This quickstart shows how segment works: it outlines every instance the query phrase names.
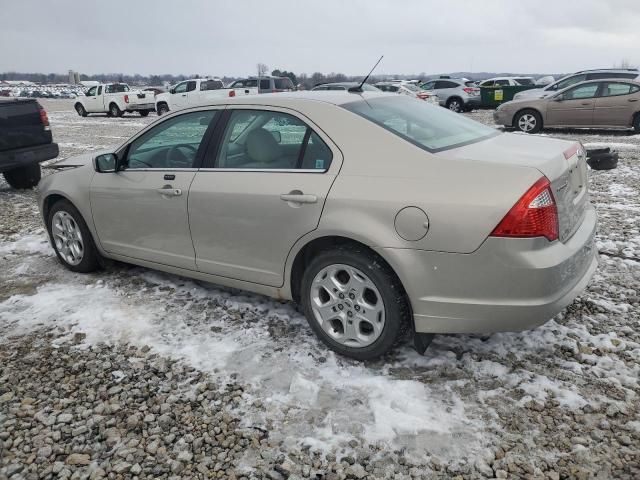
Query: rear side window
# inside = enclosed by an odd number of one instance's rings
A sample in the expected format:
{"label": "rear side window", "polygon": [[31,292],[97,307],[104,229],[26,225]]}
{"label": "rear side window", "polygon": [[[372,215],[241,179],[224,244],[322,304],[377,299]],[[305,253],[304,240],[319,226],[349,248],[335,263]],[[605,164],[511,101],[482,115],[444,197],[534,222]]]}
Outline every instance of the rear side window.
{"label": "rear side window", "polygon": [[528,78],[516,78],[515,80],[517,84],[524,86],[534,85],[534,81],[532,79]]}
{"label": "rear side window", "polygon": [[278,79],[274,79],[275,89],[282,90],[291,90],[295,87],[294,86],[292,82],[291,79],[287,78],[276,78]]}
{"label": "rear side window", "polygon": [[99,86],[98,89],[97,95],[101,95],[102,93],[102,86]]}
{"label": "rear side window", "polygon": [[[470,87],[476,87],[476,86],[475,82],[471,81],[467,81],[466,83],[465,81],[465,86]],[[504,85],[508,85],[509,83],[507,80],[506,83]],[[455,87],[450,87],[453,88]],[[502,85],[504,84],[500,84]],[[457,87],[457,84],[456,85]]]}
{"label": "rear side window", "polygon": [[262,110],[236,110],[231,114],[216,161],[216,168],[229,168],[241,170],[282,170],[303,169],[324,171],[329,168],[332,158],[331,150],[313,130],[300,119],[292,115],[282,112]]}
{"label": "rear side window", "polygon": [[[507,80],[497,80],[495,83],[499,86],[509,86],[510,82]],[[465,85],[469,87],[474,85],[469,85],[470,82],[466,82]]]}
{"label": "rear side window", "polygon": [[455,88],[460,86],[457,83],[449,81],[437,81],[435,84],[435,89],[440,89]]}
{"label": "rear side window", "polygon": [[604,83],[601,96],[606,97],[610,96],[627,95],[639,91],[640,87],[634,85],[622,83]]}
{"label": "rear side window", "polygon": [[130,90],[129,89],[128,85],[124,84],[109,84],[105,86],[105,93],[120,93],[127,92]]}
{"label": "rear side window", "polygon": [[201,91],[216,90],[224,88],[223,84],[221,81],[217,80],[207,80],[201,82],[200,89]]}
{"label": "rear side window", "polygon": [[233,83],[231,87],[232,88],[254,88],[258,86],[258,80],[256,79],[246,79],[244,80],[239,80]]}
{"label": "rear side window", "polygon": [[436,152],[476,142],[500,134],[497,130],[486,126],[465,117],[442,108],[431,106],[425,103],[403,95],[398,96],[356,101],[342,105],[344,108],[378,125],[417,146],[431,152]]}

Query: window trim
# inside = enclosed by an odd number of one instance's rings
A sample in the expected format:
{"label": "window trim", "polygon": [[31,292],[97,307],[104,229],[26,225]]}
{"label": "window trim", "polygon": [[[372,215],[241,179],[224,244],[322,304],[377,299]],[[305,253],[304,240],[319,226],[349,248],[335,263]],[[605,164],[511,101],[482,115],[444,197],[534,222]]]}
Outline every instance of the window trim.
{"label": "window trim", "polygon": [[[563,98],[563,101],[586,100],[601,98],[601,93],[605,83],[600,80],[592,80],[590,81],[586,81],[583,83],[578,84],[568,87],[560,94]],[[597,86],[595,93],[592,97],[566,98],[566,94],[577,89],[585,87],[592,85],[593,83]]]}
{"label": "window trim", "polygon": [[[638,85],[620,80],[614,81],[605,81],[601,82],[601,86],[599,92],[600,94],[598,98],[606,98],[619,97],[628,95],[632,95],[640,91],[640,85]],[[604,95],[604,91],[608,84],[620,84],[625,85],[630,87],[629,93],[625,93],[613,95]],[[634,87],[638,90],[632,91]]]}

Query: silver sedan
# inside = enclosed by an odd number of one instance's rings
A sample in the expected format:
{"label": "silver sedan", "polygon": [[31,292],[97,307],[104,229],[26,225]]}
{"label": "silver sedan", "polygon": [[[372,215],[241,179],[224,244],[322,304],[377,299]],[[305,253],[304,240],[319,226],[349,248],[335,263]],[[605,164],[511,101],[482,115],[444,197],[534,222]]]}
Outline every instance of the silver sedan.
{"label": "silver sedan", "polygon": [[101,256],[296,302],[302,306],[312,329],[328,347],[343,355],[366,361],[389,351],[408,329],[415,332],[416,346],[422,351],[435,333],[512,331],[533,328],[554,316],[584,288],[598,265],[593,243],[597,216],[588,199],[585,155],[581,144],[553,139],[503,133],[419,100],[385,93],[309,92],[226,99],[205,107],[177,111],[155,122],[114,150],[100,154],[89,153],[65,161],[58,172],[40,181],[39,206],[60,263],[76,273],[97,270]]}

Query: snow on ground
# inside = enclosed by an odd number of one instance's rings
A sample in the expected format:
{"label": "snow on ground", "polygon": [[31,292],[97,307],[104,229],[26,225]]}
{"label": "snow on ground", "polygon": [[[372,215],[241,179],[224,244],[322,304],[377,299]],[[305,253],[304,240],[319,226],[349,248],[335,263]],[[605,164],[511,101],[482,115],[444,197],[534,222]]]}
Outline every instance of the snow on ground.
{"label": "snow on ground", "polygon": [[[639,180],[640,138],[623,132],[547,131],[555,137],[581,140],[586,146],[612,145],[620,151],[620,168],[606,172],[591,172],[590,191],[601,221],[596,244],[602,255],[600,267],[588,289],[559,316],[534,331],[490,335],[439,335],[422,358],[407,343],[385,359],[363,364],[335,356],[314,337],[295,305],[137,267],[115,264],[96,274],[80,275],[66,271],[57,262],[41,224],[32,192],[14,192],[0,182],[0,348],[36,336],[59,349],[71,344],[80,352],[102,345],[148,347],[158,355],[178,361],[221,382],[233,380],[244,386],[240,401],[226,406],[244,428],[268,432],[269,444],[278,454],[266,454],[267,445],[245,451],[237,465],[259,477],[276,463],[301,451],[315,452],[314,468],[321,475],[357,467],[348,458],[362,462],[372,478],[385,478],[393,472],[447,478],[459,474],[472,478],[508,473],[510,477],[555,478],[557,473],[568,477],[637,478],[640,455],[640,366],[640,323],[638,312],[640,281]],[[62,157],[121,141],[155,119],[128,116],[118,120],[99,116],[80,119],[65,101],[46,104]],[[491,125],[491,112],[474,112],[470,116]],[[118,382],[127,382],[124,367],[114,372]],[[362,449],[382,463],[367,461]]]}

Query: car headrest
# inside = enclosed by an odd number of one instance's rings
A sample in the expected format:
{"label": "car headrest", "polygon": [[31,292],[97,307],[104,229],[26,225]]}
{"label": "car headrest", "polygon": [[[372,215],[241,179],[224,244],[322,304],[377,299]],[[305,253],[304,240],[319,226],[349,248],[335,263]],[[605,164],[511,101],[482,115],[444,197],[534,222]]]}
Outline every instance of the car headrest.
{"label": "car headrest", "polygon": [[254,162],[265,163],[270,163],[281,157],[281,148],[271,133],[263,128],[259,128],[252,131],[247,135],[246,144],[247,153]]}

